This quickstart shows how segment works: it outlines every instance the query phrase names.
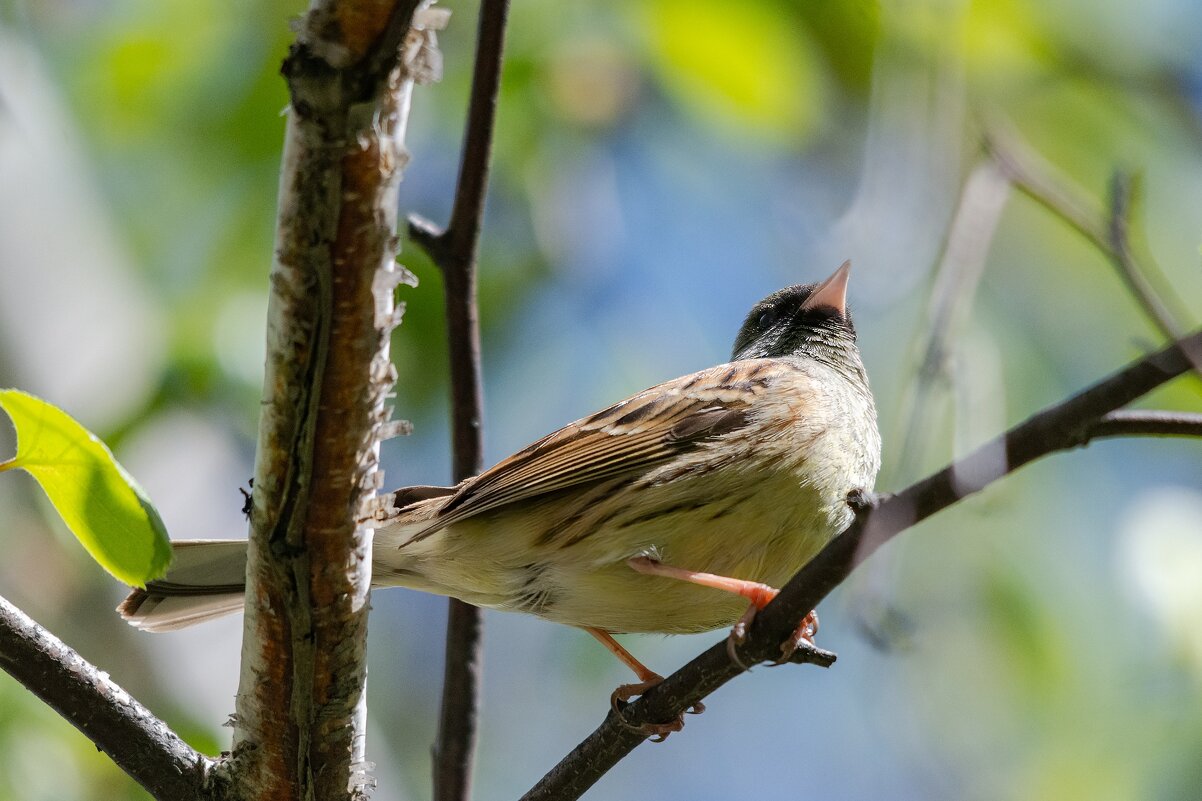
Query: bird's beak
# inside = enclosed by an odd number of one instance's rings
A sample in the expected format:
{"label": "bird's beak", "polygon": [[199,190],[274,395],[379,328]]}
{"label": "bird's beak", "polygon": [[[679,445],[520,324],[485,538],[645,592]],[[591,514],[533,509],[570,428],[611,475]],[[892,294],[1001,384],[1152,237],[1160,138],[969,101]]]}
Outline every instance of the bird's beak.
{"label": "bird's beak", "polygon": [[846,292],[850,271],[851,263],[849,259],[843,263],[830,277],[818,285],[802,305],[802,311],[820,307],[834,308],[841,316],[846,316]]}

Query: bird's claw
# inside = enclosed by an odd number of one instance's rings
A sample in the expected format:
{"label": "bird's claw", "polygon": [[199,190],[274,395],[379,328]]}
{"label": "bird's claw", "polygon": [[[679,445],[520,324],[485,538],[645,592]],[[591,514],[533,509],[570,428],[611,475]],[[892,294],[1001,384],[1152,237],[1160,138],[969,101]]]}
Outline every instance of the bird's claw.
{"label": "bird's claw", "polygon": [[621,715],[622,708],[633,698],[641,695],[663,681],[663,677],[656,674],[652,674],[642,682],[619,685],[611,695],[611,707],[615,713]]}
{"label": "bird's claw", "polygon": [[[780,645],[781,656],[771,664],[777,666],[789,662],[797,650],[805,643],[813,646],[819,623],[817,613],[811,610],[801,622],[793,634]],[[727,654],[733,664],[745,671],[752,669],[742,661],[738,653],[738,648],[746,642],[748,629],[758,610],[755,604],[752,604],[733,626],[726,642]]]}
{"label": "bird's claw", "polygon": [[737,625],[730,633],[727,639],[726,648],[728,657],[732,663],[745,672],[749,672],[752,669],[742,661],[738,654],[737,650],[746,640],[746,635],[745,630],[740,630]]}
{"label": "bird's claw", "polygon": [[773,666],[778,666],[790,662],[796,651],[804,644],[815,646],[814,638],[817,634],[819,622],[816,612],[812,610],[801,622],[791,636],[781,643],[780,648],[781,656],[773,662]]}
{"label": "bird's claw", "polygon": [[[663,681],[663,677],[653,674],[649,678],[641,682],[621,685],[615,689],[611,695],[611,707],[621,724],[627,729],[651,738],[651,742],[663,742],[672,733],[681,731],[684,726],[684,713],[678,715],[674,720],[661,723],[646,723],[635,725],[628,722],[622,711],[632,698],[639,696]],[[685,713],[692,714],[702,714],[705,710],[705,705],[700,700],[688,708]]]}
{"label": "bird's claw", "polygon": [[740,659],[737,649],[746,642],[748,629],[758,610],[758,608],[753,602],[733,626],[728,636],[726,646],[728,656],[732,663],[745,672],[750,672],[751,668]]}
{"label": "bird's claw", "polygon": [[630,727],[636,730],[641,734],[650,737],[651,742],[657,743],[664,742],[671,733],[682,731],[684,724],[683,715],[679,715],[675,720],[665,723],[645,723],[637,727]]}

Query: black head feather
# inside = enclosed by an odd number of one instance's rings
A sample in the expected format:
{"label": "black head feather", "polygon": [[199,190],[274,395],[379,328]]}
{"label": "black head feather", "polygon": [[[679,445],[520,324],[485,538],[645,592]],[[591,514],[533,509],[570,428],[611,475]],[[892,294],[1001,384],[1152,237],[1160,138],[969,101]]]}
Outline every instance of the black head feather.
{"label": "black head feather", "polygon": [[818,283],[790,286],[770,295],[755,305],[747,317],[735,340],[732,359],[765,358],[778,358],[791,355],[812,355],[815,348],[855,348],[855,332],[850,313],[846,308],[841,310],[827,305],[805,306]]}

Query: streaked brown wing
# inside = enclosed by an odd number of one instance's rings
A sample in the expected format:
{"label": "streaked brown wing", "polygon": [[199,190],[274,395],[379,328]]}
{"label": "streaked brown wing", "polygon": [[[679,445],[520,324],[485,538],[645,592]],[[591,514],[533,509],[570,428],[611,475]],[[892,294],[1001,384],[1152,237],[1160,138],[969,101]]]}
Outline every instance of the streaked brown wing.
{"label": "streaked brown wing", "polygon": [[773,363],[769,360],[749,360],[718,366],[661,384],[550,434],[464,484],[440,511],[435,523],[415,539],[485,511],[570,488],[620,476],[644,473],[703,441],[746,426],[754,402],[769,384]]}

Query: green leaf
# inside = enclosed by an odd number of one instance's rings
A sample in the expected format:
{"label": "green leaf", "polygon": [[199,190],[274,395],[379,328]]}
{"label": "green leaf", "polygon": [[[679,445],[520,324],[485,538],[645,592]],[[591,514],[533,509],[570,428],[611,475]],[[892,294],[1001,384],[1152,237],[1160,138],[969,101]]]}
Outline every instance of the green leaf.
{"label": "green leaf", "polygon": [[824,103],[824,76],[803,22],[770,2],[727,3],[720,0],[656,0],[642,4],[646,18],[644,26],[650,40],[652,61],[670,95],[703,118],[784,142],[799,142],[819,124]]}
{"label": "green leaf", "polygon": [[123,469],[103,442],[60,409],[25,392],[0,389],[0,405],[12,420],[17,434],[17,453],[13,459],[0,463],[0,471],[19,467],[34,476],[70,530],[100,565],[123,583],[139,586],[164,574],[172,558],[168,535],[159,515],[135,480]]}

